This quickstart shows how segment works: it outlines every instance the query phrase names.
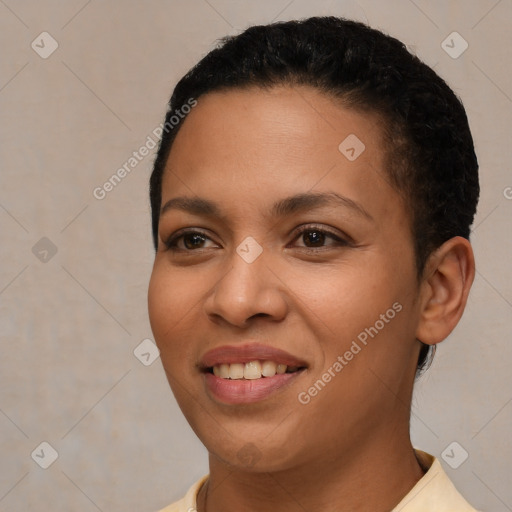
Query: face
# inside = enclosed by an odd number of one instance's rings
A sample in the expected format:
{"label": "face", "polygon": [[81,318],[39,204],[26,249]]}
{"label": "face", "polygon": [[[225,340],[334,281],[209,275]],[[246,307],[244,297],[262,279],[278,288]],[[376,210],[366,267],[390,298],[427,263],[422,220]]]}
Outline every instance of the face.
{"label": "face", "polygon": [[171,149],[163,179],[159,242],[148,294],[150,321],[170,385],[185,417],[214,458],[227,464],[257,471],[279,470],[349,452],[366,443],[381,444],[399,425],[408,427],[408,407],[418,353],[415,331],[418,323],[418,290],[409,215],[397,192],[389,185],[384,168],[384,147],[377,117],[351,110],[313,88],[281,86],[269,90],[251,89],[212,93],[202,96],[183,124]]}

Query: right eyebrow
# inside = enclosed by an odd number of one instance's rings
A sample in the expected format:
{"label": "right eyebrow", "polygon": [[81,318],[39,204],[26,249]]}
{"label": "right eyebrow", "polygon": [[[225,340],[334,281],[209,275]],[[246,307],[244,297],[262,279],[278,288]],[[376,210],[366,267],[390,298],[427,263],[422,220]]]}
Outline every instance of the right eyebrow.
{"label": "right eyebrow", "polygon": [[222,217],[222,215],[217,205],[213,202],[204,198],[180,196],[169,200],[165,204],[161,209],[160,214],[161,215],[172,209],[177,209],[197,215],[213,216]]}

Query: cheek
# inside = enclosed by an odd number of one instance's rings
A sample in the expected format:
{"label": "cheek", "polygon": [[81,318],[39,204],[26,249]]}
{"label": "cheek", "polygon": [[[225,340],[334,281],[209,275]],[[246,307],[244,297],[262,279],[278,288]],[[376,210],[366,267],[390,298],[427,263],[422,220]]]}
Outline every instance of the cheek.
{"label": "cheek", "polygon": [[195,355],[192,351],[197,335],[193,320],[194,312],[198,304],[200,289],[192,273],[188,272],[186,276],[184,272],[171,271],[162,261],[156,261],[148,287],[148,308],[150,324],[156,344],[160,351],[161,362],[169,384],[176,399],[185,416],[189,417],[188,410],[191,406],[188,399],[194,375],[191,371],[191,365],[195,364]]}
{"label": "cheek", "polygon": [[318,359],[313,374],[324,371],[335,363],[338,357],[347,353],[348,372],[354,380],[368,378],[368,368],[374,368],[377,372],[393,373],[393,368],[407,366],[414,346],[414,326],[412,304],[415,295],[414,276],[403,267],[400,273],[392,261],[368,255],[367,264],[363,265],[350,264],[334,266],[327,273],[325,268],[311,267],[308,272],[288,274],[288,282],[296,285],[290,287],[298,299],[295,303],[300,309],[301,322],[310,322],[310,328],[323,352],[323,357]]}
{"label": "cheek", "polygon": [[148,309],[150,322],[156,343],[162,353],[164,361],[167,354],[172,345],[172,350],[182,352],[183,348],[187,346],[185,337],[190,335],[190,326],[188,320],[197,306],[200,295],[200,284],[191,272],[171,272],[162,264],[156,261],[151,277],[148,289]]}
{"label": "cheek", "polygon": [[342,340],[357,335],[360,330],[372,324],[398,300],[405,295],[405,284],[394,277],[394,273],[389,271],[384,261],[366,257],[367,264],[363,265],[354,262],[338,263],[328,268],[322,265],[305,267],[302,273],[299,268],[292,271],[283,269],[281,275],[289,288],[298,299],[295,304],[303,308],[305,317],[328,327],[332,337],[338,337]]}

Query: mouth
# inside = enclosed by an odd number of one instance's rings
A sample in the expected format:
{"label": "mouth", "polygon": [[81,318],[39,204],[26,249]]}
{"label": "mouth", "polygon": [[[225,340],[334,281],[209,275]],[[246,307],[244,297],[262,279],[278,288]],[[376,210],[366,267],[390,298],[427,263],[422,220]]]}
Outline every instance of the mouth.
{"label": "mouth", "polygon": [[254,380],[264,378],[271,378],[277,375],[281,375],[287,373],[295,373],[306,368],[299,366],[288,366],[288,365],[269,360],[262,361],[258,360],[254,360],[246,363],[233,363],[229,364],[225,363],[206,368],[205,371],[212,374],[221,379],[242,380]]}
{"label": "mouth", "polygon": [[209,351],[201,360],[199,368],[204,375],[206,389],[209,395],[216,401],[228,404],[239,404],[257,402],[267,398],[293,381],[306,370],[308,366],[306,362],[279,349],[258,344],[245,344],[247,345],[225,346]]}

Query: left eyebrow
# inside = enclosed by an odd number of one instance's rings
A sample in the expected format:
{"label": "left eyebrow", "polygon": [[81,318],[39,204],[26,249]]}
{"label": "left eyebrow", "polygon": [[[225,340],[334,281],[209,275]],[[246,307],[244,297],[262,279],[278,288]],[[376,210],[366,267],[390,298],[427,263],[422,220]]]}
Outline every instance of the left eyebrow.
{"label": "left eyebrow", "polygon": [[[327,206],[341,206],[350,209],[359,215],[371,221],[375,220],[362,205],[347,197],[333,192],[325,193],[313,193],[309,192],[294,195],[280,200],[273,205],[270,211],[271,217],[284,217],[295,213],[317,209]],[[204,198],[180,196],[180,197],[173,198],[166,202],[161,209],[160,216],[172,209],[182,210],[198,216],[203,215],[213,217],[225,218],[219,205],[213,201]]]}
{"label": "left eyebrow", "polygon": [[275,203],[271,210],[272,216],[277,217],[287,216],[294,213],[316,209],[327,206],[342,206],[350,209],[368,220],[375,220],[362,205],[347,197],[333,192],[328,193],[303,193],[288,197]]}

